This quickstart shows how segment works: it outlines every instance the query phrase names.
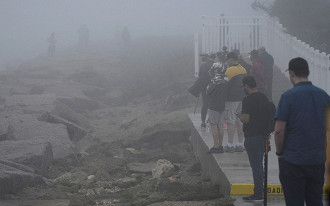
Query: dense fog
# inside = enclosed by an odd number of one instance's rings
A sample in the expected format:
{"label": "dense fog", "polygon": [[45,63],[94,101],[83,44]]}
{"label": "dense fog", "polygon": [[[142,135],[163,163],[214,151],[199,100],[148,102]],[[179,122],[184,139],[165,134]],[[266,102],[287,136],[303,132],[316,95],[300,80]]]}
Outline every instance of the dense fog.
{"label": "dense fog", "polygon": [[82,25],[86,25],[90,32],[90,42],[108,41],[113,39],[117,31],[127,27],[133,39],[143,36],[155,36],[182,35],[191,34],[200,30],[200,20],[202,15],[217,15],[221,14],[230,15],[236,14],[243,15],[252,15],[256,13],[251,7],[252,0],[179,0],[137,0],[133,1],[129,0],[100,0],[96,1],[88,0],[31,0],[27,1],[15,0],[5,0],[0,2],[0,25],[1,29],[0,38],[0,65],[2,69],[18,63],[28,58],[33,58],[46,52],[48,43],[47,40],[51,33],[55,32],[58,49],[70,47],[78,43],[78,28]]}

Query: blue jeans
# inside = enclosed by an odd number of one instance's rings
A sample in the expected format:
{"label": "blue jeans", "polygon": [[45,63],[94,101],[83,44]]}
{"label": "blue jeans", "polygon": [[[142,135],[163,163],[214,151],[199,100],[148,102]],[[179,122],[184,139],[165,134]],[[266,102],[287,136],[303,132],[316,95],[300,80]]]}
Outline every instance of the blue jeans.
{"label": "blue jeans", "polygon": [[263,166],[263,158],[265,145],[264,147],[264,141],[265,137],[261,136],[256,136],[254,137],[246,137],[244,143],[248,156],[250,164],[252,169],[254,185],[254,194],[258,196],[262,196],[263,192],[263,179],[264,175]]}
{"label": "blue jeans", "polygon": [[304,200],[307,206],[323,206],[322,198],[323,188],[324,183],[325,165],[296,165],[291,163],[287,161],[282,158],[279,158],[279,169],[280,173],[279,176],[282,186],[285,198],[286,206],[304,206]]}

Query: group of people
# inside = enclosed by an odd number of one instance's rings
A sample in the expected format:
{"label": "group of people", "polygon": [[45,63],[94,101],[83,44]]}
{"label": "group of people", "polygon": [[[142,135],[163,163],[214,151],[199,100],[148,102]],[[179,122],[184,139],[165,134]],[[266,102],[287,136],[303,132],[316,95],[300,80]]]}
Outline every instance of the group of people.
{"label": "group of people", "polygon": [[[87,26],[88,25],[81,25],[77,31],[78,35],[78,47],[81,49],[85,49],[88,47],[89,41],[89,30]],[[49,36],[47,40],[48,44],[48,48],[47,53],[48,51],[48,56],[54,56],[56,50],[57,40],[55,34],[55,32],[52,32],[50,36]]]}
{"label": "group of people", "polygon": [[[272,101],[272,79],[274,58],[266,52],[263,46],[250,52],[251,65],[245,62],[240,56],[238,50],[230,52],[225,55],[221,52],[203,56],[198,79],[194,87],[189,91],[196,96],[196,91],[200,91],[203,101],[203,105],[201,113],[202,127],[205,127],[206,115],[208,113],[208,122],[211,128],[214,143],[209,153],[242,152],[245,148],[252,169],[254,185],[254,194],[243,198],[245,200],[263,200],[263,179],[264,175],[263,164],[263,156],[265,152],[265,140],[270,138],[270,132],[274,131],[276,150],[279,160],[279,176],[285,198],[286,205],[309,205],[322,205],[326,152],[326,110],[330,104],[330,97],[325,91],[316,87],[308,80],[309,70],[308,64],[305,59],[298,57],[291,60],[288,67],[289,77],[294,87],[283,94],[276,110],[271,118],[275,125],[272,131],[265,119],[265,112],[261,108],[263,103]],[[226,146],[222,146],[224,133],[223,126],[227,122],[228,142]],[[237,131],[238,143],[234,147],[233,140],[235,130]]]}
{"label": "group of people", "polygon": [[[242,88],[242,79],[249,75],[253,77],[256,82],[258,91],[264,93],[269,100],[273,100],[271,96],[273,67],[274,60],[272,56],[266,52],[265,48],[261,47],[257,50],[253,50],[250,54],[252,64],[248,64],[240,55],[239,50],[235,50],[228,52],[225,46],[222,51],[215,54],[203,55],[199,73],[199,78],[196,82],[198,89],[192,89],[201,93],[203,103],[201,111],[201,115],[202,127],[206,127],[206,117],[208,113],[208,122],[210,125],[214,141],[214,145],[210,150],[211,153],[233,152],[244,152],[243,135],[243,125],[236,114],[242,110],[242,101],[246,93]],[[225,122],[227,126],[228,138],[228,143],[224,148],[222,145],[224,132],[222,127]],[[238,143],[234,146],[234,139],[236,131],[238,138]]]}

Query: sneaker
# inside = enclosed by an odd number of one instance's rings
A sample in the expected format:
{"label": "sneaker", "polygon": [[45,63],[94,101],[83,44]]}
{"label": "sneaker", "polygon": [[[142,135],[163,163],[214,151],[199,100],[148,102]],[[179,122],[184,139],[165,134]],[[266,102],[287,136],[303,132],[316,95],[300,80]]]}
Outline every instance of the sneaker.
{"label": "sneaker", "polygon": [[243,152],[244,151],[244,147],[242,146],[235,146],[235,152]]}
{"label": "sneaker", "polygon": [[232,153],[235,152],[235,147],[234,146],[230,147],[227,145],[226,147],[225,145],[224,152]]}
{"label": "sneaker", "polygon": [[202,123],[201,126],[202,127],[206,128],[206,123]]}
{"label": "sneaker", "polygon": [[207,153],[224,153],[223,146],[221,146],[217,148],[214,147],[210,148],[209,152]]}
{"label": "sneaker", "polygon": [[263,200],[263,196],[261,195],[257,195],[253,194],[253,195],[241,198],[244,200],[249,201],[256,201]]}

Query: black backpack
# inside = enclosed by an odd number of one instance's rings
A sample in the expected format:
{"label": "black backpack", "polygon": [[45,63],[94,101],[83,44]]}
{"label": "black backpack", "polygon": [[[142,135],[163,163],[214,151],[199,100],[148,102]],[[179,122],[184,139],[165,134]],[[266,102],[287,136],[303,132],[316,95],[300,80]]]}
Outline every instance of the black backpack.
{"label": "black backpack", "polygon": [[270,135],[273,131],[274,133],[275,125],[275,121],[274,117],[276,109],[275,104],[268,100],[265,101],[261,101],[259,104],[260,114],[261,114],[260,119],[263,123],[265,126],[265,130],[264,130],[266,135]]}

